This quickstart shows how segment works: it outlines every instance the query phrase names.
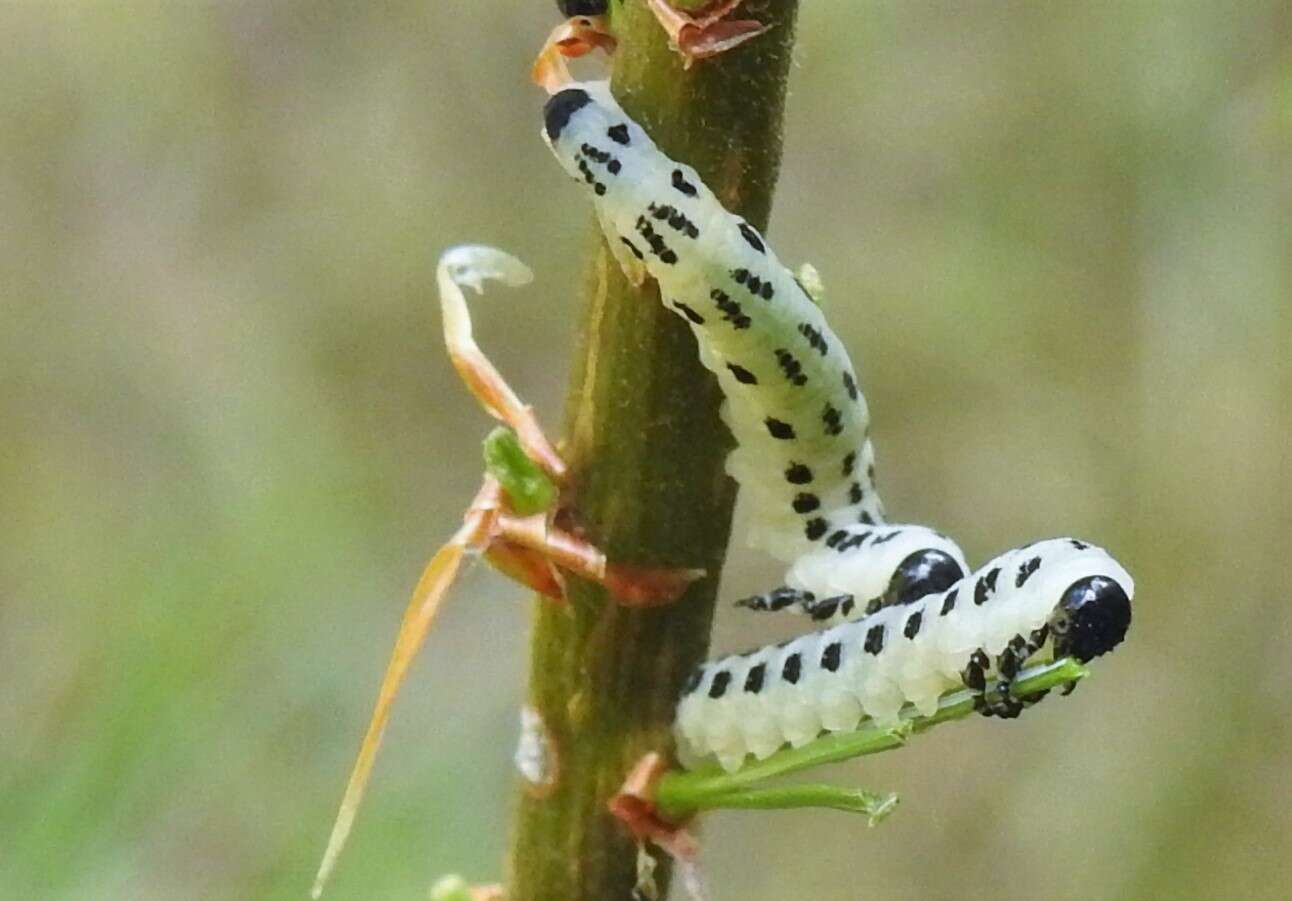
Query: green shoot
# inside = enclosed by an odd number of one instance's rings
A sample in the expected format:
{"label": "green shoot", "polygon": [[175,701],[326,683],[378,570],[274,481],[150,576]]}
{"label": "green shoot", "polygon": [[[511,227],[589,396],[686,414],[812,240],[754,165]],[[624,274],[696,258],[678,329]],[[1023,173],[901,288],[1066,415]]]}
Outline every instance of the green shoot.
{"label": "green shoot", "polygon": [[527,516],[547,511],[556,503],[558,492],[557,487],[543,470],[525,454],[515,433],[507,427],[499,426],[492,430],[482,444],[486,471],[498,481],[506,495],[511,509],[518,515]]}

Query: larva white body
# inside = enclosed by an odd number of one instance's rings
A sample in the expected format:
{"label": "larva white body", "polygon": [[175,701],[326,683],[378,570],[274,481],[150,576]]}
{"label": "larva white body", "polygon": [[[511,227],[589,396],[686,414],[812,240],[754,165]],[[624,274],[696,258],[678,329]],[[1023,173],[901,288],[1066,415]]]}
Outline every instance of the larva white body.
{"label": "larva white body", "polygon": [[[1009,696],[1009,685],[1021,664],[1033,657],[1072,656],[1084,661],[1112,649],[1129,628],[1133,582],[1105,551],[1070,538],[1042,542],[1002,554],[970,576],[961,550],[948,538],[926,527],[887,525],[875,486],[867,409],[846,352],[809,296],[750,225],[725,210],[692,169],[667,158],[613,100],[605,83],[583,83],[554,94],[545,108],[545,138],[568,173],[587,185],[611,249],[630,278],[654,277],[664,303],[691,324],[704,366],[716,374],[727,399],[722,414],[739,443],[727,466],[750,500],[758,530],[754,542],[791,563],[786,587],[741,602],[757,609],[799,609],[834,626],[778,645],[709,662],[695,671],[679,704],[674,730],[684,764],[715,757],[725,769],[736,770],[750,754],[763,759],[785,744],[800,746],[826,731],[850,731],[866,716],[882,724],[894,723],[905,704],[930,714],[942,693],[963,683],[979,694],[985,713],[1015,717],[1025,704]],[[996,693],[985,696],[987,672],[996,673]]]}
{"label": "larva white body", "polygon": [[[1069,589],[1095,577],[1107,580],[1125,596],[1125,622],[1112,628],[1114,643],[1125,633],[1134,586],[1130,575],[1103,549],[1066,538],[1044,541],[1000,555],[946,591],[927,595],[911,604],[886,607],[857,620],[798,637],[786,643],[707,662],[695,672],[679,705],[675,729],[682,759],[690,764],[713,755],[728,770],[738,769],[748,753],[763,759],[785,744],[800,746],[826,731],[852,731],[864,715],[883,725],[895,723],[902,707],[909,703],[925,715],[933,712],[941,694],[962,684],[976,651],[996,659],[1019,637],[1026,639],[1052,624]],[[1074,641],[1058,632],[1029,656],[1041,659],[1054,654],[1054,642]]]}
{"label": "larva white body", "polygon": [[[690,324],[697,336],[701,361],[718,377],[727,400],[722,413],[738,442],[727,467],[751,503],[756,532],[752,540],[783,560],[792,561],[840,528],[883,521],[883,507],[873,482],[873,450],[868,437],[868,412],[847,353],[810,297],[751,225],[725,210],[691,168],[668,159],[614,101],[605,82],[575,84],[551,98],[546,111],[545,137],[567,172],[588,186],[609,243],[629,274],[644,268],[658,283],[662,301]],[[963,561],[953,542],[929,532],[934,544]]]}

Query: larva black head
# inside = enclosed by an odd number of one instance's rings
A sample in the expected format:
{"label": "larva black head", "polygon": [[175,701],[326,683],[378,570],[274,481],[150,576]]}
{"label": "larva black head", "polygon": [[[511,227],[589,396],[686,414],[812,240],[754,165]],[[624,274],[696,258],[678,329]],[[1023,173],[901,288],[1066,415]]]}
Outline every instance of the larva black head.
{"label": "larva black head", "polygon": [[1055,657],[1071,656],[1083,663],[1112,650],[1124,639],[1131,621],[1131,603],[1123,588],[1114,580],[1104,576],[1091,576],[1073,583],[1065,592],[1050,619],[1049,624],[1055,638]]}
{"label": "larva black head", "polygon": [[586,91],[578,88],[567,88],[550,97],[544,106],[544,117],[545,129],[548,139],[553,142],[557,140],[571,118],[577,111],[591,102],[591,97]]}
{"label": "larva black head", "polygon": [[965,574],[958,562],[944,552],[933,549],[923,549],[907,556],[894,572],[884,596],[884,606],[909,604],[929,593],[943,591],[962,578]]}
{"label": "larva black head", "polygon": [[566,17],[601,15],[607,12],[609,5],[609,0],[557,0],[558,10]]}

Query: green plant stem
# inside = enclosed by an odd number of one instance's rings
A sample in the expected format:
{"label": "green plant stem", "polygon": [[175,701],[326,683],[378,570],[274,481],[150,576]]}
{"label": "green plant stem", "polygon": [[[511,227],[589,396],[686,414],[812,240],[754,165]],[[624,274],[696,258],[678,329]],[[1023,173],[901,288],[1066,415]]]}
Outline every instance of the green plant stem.
{"label": "green plant stem", "polygon": [[[511,901],[589,901],[628,897],[636,879],[636,846],[605,806],[633,764],[646,751],[669,749],[676,698],[687,674],[705,655],[717,582],[729,530],[734,486],[722,470],[731,439],[716,415],[721,397],[715,381],[699,364],[694,339],[681,321],[662,307],[653,282],[636,291],[625,281],[598,235],[587,271],[582,329],[567,410],[566,455],[571,465],[575,516],[587,535],[619,562],[673,567],[702,567],[709,573],[675,605],[643,611],[616,606],[598,586],[571,584],[569,606],[536,603],[527,698],[548,731],[557,770],[556,784],[549,793],[522,792],[516,815],[507,882]],[[626,0],[613,17],[620,46],[614,57],[613,87],[627,111],[647,129],[665,152],[694,166],[727,207],[765,228],[780,156],[781,123],[796,0],[768,0],[748,8],[773,28],[734,52],[699,63],[686,72],[641,0]],[[667,880],[667,865],[656,871],[663,887]]]}
{"label": "green plant stem", "polygon": [[[733,806],[725,801],[728,796],[746,792],[769,779],[902,746],[910,735],[921,733],[939,724],[963,718],[974,712],[974,695],[966,689],[943,695],[934,714],[924,716],[909,707],[902,712],[901,724],[894,728],[883,728],[871,723],[851,732],[825,735],[801,747],[784,750],[728,774],[715,764],[688,771],[670,771],[662,776],[656,786],[655,801],[662,815],[679,821],[701,810]],[[1074,660],[1066,659],[1027,668],[1020,673],[1014,684],[1013,695],[1023,697],[1079,681],[1089,672]]]}
{"label": "green plant stem", "polygon": [[706,809],[740,809],[753,810],[794,809],[808,807],[835,809],[867,816],[872,825],[887,816],[896,806],[897,798],[895,794],[879,794],[864,789],[824,783],[802,783],[791,785],[738,789],[712,799]]}

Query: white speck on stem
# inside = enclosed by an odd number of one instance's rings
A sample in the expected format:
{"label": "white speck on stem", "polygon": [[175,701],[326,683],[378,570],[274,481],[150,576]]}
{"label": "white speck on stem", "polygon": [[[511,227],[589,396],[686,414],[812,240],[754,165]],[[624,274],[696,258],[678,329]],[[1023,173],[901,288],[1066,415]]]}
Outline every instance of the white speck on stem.
{"label": "white speck on stem", "polygon": [[547,795],[556,785],[558,768],[556,751],[550,735],[539,712],[530,705],[522,706],[520,713],[521,731],[514,757],[515,766],[527,783],[530,791],[538,795]]}

